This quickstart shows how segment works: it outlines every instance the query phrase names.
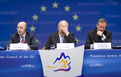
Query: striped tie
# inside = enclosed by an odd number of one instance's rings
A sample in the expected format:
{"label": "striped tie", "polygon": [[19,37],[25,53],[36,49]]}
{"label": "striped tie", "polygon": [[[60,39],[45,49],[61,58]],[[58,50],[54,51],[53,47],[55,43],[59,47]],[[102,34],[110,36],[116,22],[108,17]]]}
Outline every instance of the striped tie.
{"label": "striped tie", "polygon": [[21,43],[25,43],[24,38],[25,37],[21,36],[22,40]]}

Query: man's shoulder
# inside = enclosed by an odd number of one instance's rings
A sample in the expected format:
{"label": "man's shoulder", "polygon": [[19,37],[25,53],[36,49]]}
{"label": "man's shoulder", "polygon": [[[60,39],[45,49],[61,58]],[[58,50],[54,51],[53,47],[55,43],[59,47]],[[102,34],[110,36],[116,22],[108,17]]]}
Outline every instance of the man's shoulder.
{"label": "man's shoulder", "polygon": [[15,37],[18,36],[18,33],[14,33],[16,34],[12,34],[11,37]]}
{"label": "man's shoulder", "polygon": [[113,33],[111,31],[107,30],[106,29],[106,33]]}
{"label": "man's shoulder", "polygon": [[93,33],[97,30],[95,29],[91,30],[87,33]]}
{"label": "man's shoulder", "polygon": [[73,32],[69,32],[71,34],[75,34]]}
{"label": "man's shoulder", "polygon": [[53,32],[55,33],[51,33],[50,36],[58,35],[58,32]]}
{"label": "man's shoulder", "polygon": [[26,32],[26,36],[30,38],[33,38],[35,36],[34,33],[32,33]]}
{"label": "man's shoulder", "polygon": [[34,33],[32,33],[26,32],[27,35],[34,35]]}

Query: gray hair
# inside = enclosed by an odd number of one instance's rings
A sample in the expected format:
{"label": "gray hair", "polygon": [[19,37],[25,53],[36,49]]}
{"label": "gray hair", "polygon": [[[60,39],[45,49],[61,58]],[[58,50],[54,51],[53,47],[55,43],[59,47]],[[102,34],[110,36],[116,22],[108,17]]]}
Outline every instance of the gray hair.
{"label": "gray hair", "polygon": [[58,28],[60,26],[61,22],[66,22],[68,27],[69,27],[69,25],[67,21],[65,20],[61,20],[58,24]]}
{"label": "gray hair", "polygon": [[97,24],[102,23],[106,23],[106,27],[107,26],[107,22],[104,18],[100,18],[97,23]]}

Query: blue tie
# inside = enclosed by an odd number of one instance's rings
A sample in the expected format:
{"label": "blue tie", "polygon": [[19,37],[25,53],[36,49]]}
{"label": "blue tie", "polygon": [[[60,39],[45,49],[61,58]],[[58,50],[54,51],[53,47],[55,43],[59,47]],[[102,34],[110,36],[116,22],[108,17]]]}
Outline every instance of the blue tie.
{"label": "blue tie", "polygon": [[61,37],[61,42],[59,43],[64,43],[64,39],[62,35]]}

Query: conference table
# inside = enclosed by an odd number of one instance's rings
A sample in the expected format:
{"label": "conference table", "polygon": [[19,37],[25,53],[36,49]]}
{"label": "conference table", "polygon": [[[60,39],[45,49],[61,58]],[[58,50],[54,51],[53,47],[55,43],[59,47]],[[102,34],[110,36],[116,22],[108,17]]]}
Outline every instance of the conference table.
{"label": "conference table", "polygon": [[[0,77],[43,77],[43,69],[41,59],[39,52],[39,50],[31,50],[27,51],[0,51]],[[77,77],[121,77],[121,49],[109,49],[107,50],[84,50],[83,65],[82,70],[83,71],[79,73],[82,75]],[[43,49],[42,51],[44,51]],[[41,54],[41,51],[40,52]]]}

